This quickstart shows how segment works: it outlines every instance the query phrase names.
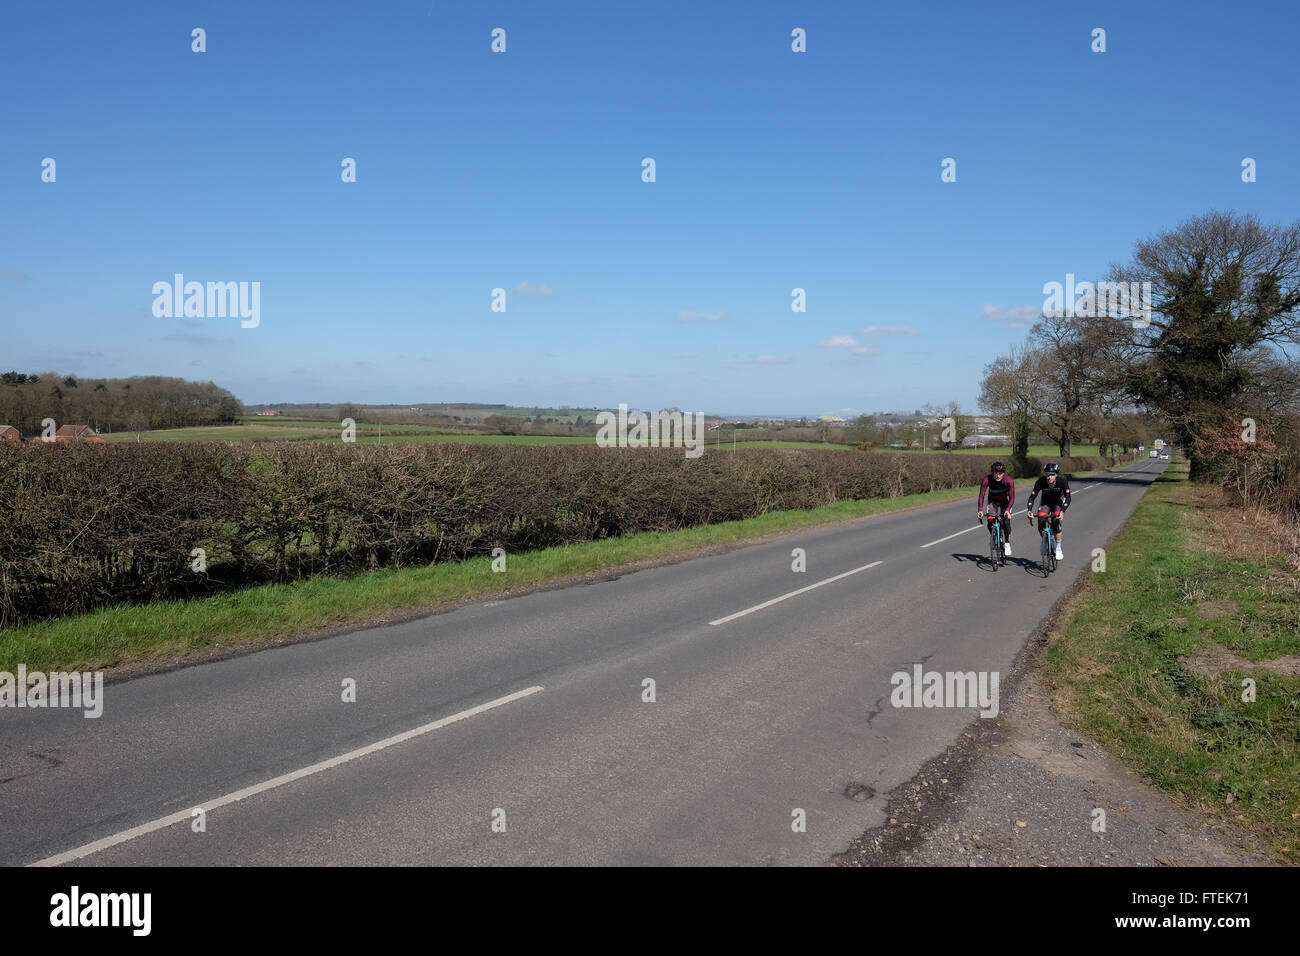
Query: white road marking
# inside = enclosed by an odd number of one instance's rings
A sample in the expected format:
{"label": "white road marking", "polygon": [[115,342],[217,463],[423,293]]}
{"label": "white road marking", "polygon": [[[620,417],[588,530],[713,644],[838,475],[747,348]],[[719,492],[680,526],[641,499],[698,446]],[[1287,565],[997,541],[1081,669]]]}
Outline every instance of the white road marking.
{"label": "white road marking", "polygon": [[842,573],[788,593],[773,599],[708,623],[713,626],[720,625],[771,606],[798,595],[857,573],[881,565],[883,561],[878,560],[871,563]]}
{"label": "white road marking", "polygon": [[[963,530],[920,546],[922,549],[930,547],[971,531],[979,530],[985,526],[981,523]],[[1022,510],[1017,512],[1011,512],[1008,517],[1014,517],[1017,515],[1026,513]]]}
{"label": "white road marking", "polygon": [[[542,686],[532,686],[527,688],[340,755],[219,797],[209,801],[201,801],[194,805],[210,811],[330,769],[506,704],[542,691]],[[28,864],[35,867],[58,866],[93,854],[143,835],[191,820],[192,808],[168,815],[68,851]]]}

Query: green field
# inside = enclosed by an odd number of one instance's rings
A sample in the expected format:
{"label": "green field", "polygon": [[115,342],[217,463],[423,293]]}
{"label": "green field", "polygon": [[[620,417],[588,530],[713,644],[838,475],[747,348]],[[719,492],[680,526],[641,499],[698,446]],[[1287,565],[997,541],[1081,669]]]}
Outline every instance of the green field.
{"label": "green field", "polygon": [[[240,425],[222,426],[208,426],[147,431],[140,434],[140,442],[237,441],[260,440],[336,440],[341,437],[342,429],[340,424],[330,421],[303,419],[247,417]],[[400,433],[416,432],[435,440],[453,440],[484,437],[480,435],[465,436],[437,434],[448,430],[444,427],[428,425],[405,425],[381,426],[359,423],[357,427],[358,440],[367,435],[376,435],[381,429],[386,433],[389,428]],[[107,442],[136,442],[136,433],[123,431],[99,436]],[[420,435],[413,435],[408,438],[419,439]]]}
{"label": "green field", "polygon": [[[239,425],[184,428],[142,432],[140,440],[144,442],[286,440],[336,441],[341,439],[341,426],[331,421],[285,418],[249,418]],[[511,435],[449,432],[446,426],[422,425],[377,425],[358,422],[356,442],[360,444],[428,442],[526,444],[593,444],[596,438],[589,435]],[[751,440],[731,440],[713,433],[706,440],[706,448],[752,448],[820,450],[853,450],[855,446],[814,441],[783,440],[775,441]],[[981,449],[954,449],[952,453],[1011,458],[1011,447]],[[1056,446],[1034,445],[1029,447],[1029,455],[1047,458],[1058,457]],[[132,431],[101,435],[106,442],[133,442],[137,439]],[[1099,455],[1097,445],[1075,445],[1071,453],[1076,456]],[[920,449],[894,449],[881,447],[876,451],[920,454]],[[926,454],[947,454],[943,450],[928,449]]]}
{"label": "green field", "polygon": [[[260,419],[246,418],[242,424],[147,431],[140,435],[141,442],[286,440],[341,441],[341,426],[334,422],[303,419],[275,418]],[[515,444],[593,444],[596,437],[589,435],[512,435],[473,433],[449,433],[444,426],[409,425],[378,426],[359,422],[356,427],[356,444],[429,442]],[[736,441],[736,448],[826,449],[849,450],[852,446],[809,441]],[[101,435],[106,442],[134,442],[137,438],[132,431]],[[719,443],[714,435],[706,441],[706,448],[731,448],[732,442],[724,439]]]}
{"label": "green field", "polygon": [[[976,454],[996,458],[1011,458],[1013,450],[1009,445],[1000,447],[976,448],[954,448],[952,453]],[[1058,445],[1029,445],[1027,454],[1032,457],[1053,458],[1060,457]],[[1071,457],[1096,456],[1100,454],[1098,445],[1073,444],[1071,448]],[[898,449],[879,447],[878,451],[921,453],[920,449]],[[926,454],[943,454],[948,453],[941,449],[926,449]]]}

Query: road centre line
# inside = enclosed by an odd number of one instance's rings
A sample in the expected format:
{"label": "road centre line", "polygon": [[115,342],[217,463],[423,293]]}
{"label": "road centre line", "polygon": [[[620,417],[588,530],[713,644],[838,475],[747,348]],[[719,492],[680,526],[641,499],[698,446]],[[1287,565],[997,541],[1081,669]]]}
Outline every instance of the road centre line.
{"label": "road centre line", "polygon": [[[334,757],[213,799],[195,804],[207,812],[322,772],[496,708],[542,691],[542,686],[532,686]],[[186,809],[109,836],[77,848],[28,864],[35,867],[58,866],[93,854],[108,848],[191,819],[194,809]]]}
{"label": "road centre line", "polygon": [[796,590],[787,593],[778,597],[719,619],[708,622],[712,626],[717,626],[766,608],[798,595],[849,576],[882,564],[881,559],[871,563],[842,573]]}

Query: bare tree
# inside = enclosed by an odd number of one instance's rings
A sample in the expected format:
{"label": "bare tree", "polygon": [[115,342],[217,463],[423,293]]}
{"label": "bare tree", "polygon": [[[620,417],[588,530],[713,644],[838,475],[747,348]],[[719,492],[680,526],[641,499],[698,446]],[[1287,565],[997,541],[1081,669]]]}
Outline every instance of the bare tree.
{"label": "bare tree", "polygon": [[137,443],[140,443],[142,432],[149,430],[149,418],[143,413],[139,411],[133,411],[126,416],[125,425],[128,431],[135,432]]}

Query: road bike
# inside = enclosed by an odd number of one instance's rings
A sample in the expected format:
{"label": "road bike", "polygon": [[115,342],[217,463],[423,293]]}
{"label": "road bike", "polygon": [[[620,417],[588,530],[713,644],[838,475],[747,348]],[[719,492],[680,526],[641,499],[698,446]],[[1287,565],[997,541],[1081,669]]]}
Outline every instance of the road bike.
{"label": "road bike", "polygon": [[1042,560],[1041,564],[1047,574],[1056,570],[1057,564],[1055,555],[1056,541],[1052,531],[1053,519],[1058,519],[1064,512],[1060,509],[1049,509],[1040,507],[1035,514],[1042,526],[1042,533],[1040,553]]}
{"label": "road bike", "polygon": [[1005,566],[1005,547],[1001,514],[991,514],[985,513],[985,519],[989,521],[990,551],[990,560],[995,572],[1000,565]]}

